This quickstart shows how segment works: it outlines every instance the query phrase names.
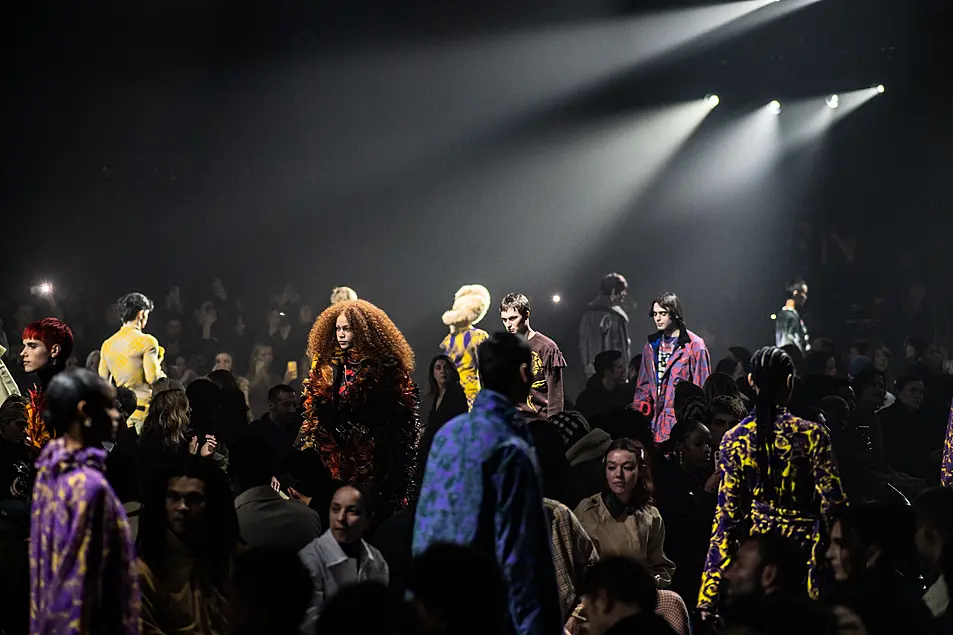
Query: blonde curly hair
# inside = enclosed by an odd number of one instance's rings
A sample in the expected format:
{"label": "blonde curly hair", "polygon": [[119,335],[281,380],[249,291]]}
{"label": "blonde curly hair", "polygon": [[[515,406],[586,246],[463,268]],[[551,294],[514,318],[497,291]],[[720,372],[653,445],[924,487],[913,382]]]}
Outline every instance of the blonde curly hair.
{"label": "blonde curly hair", "polygon": [[348,353],[359,359],[370,359],[383,365],[396,366],[398,370],[408,374],[412,373],[414,368],[414,353],[401,332],[383,310],[364,300],[348,300],[330,306],[319,315],[310,331],[308,343],[308,353],[312,360],[319,362],[327,362],[340,351],[335,334],[336,322],[341,313],[345,314],[354,336],[352,346]]}
{"label": "blonde curly hair", "polygon": [[490,307],[491,297],[487,288],[482,285],[476,284],[472,285],[464,285],[456,292],[452,309],[444,313],[442,317],[443,323],[448,326],[454,326],[473,325],[480,322],[484,318]]}
{"label": "blonde curly hair", "polygon": [[345,286],[338,286],[333,289],[330,298],[330,304],[336,304],[342,302],[358,299],[358,295],[352,288]]}

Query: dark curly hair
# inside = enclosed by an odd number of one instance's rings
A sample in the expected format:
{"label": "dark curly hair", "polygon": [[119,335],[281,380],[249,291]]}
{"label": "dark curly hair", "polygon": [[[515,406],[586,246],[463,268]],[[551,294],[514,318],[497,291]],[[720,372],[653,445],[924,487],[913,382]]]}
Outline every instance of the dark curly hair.
{"label": "dark curly hair", "polygon": [[130,322],[134,320],[140,311],[150,311],[154,310],[154,303],[142,293],[134,292],[122,296],[117,302],[119,313],[123,322]]}
{"label": "dark curly hair", "polygon": [[[345,314],[354,336],[352,347],[348,352],[357,359],[369,359],[387,366],[396,366],[398,371],[403,374],[411,374],[414,368],[414,353],[401,332],[384,311],[367,301],[358,299],[338,303],[327,308],[319,315],[310,332],[308,342],[308,355],[319,364],[330,361],[339,351],[335,335],[336,322],[341,313]],[[333,377],[327,377],[328,382],[332,381]]]}

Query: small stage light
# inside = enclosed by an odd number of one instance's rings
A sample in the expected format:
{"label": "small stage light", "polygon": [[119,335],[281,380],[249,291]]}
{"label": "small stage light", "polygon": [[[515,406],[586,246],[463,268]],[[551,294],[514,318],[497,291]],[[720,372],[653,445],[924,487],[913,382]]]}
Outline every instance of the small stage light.
{"label": "small stage light", "polygon": [[53,290],[52,284],[48,282],[45,282],[39,285],[39,293],[42,295],[50,295]]}
{"label": "small stage light", "polygon": [[832,94],[825,100],[828,107],[832,109],[836,109],[839,105],[839,96],[836,94]]}
{"label": "small stage light", "polygon": [[776,320],[777,318],[777,314],[771,314],[770,317],[771,320]]}
{"label": "small stage light", "polygon": [[880,84],[876,86],[876,89],[879,94],[881,94],[885,92],[885,88],[884,85]]}
{"label": "small stage light", "polygon": [[768,105],[769,111],[770,113],[775,115],[779,115],[781,111],[781,105],[779,101],[775,100]]}
{"label": "small stage light", "polygon": [[560,295],[556,294],[555,293],[552,297],[552,302],[556,304],[560,303],[561,299]]}
{"label": "small stage light", "polygon": [[709,94],[705,96],[705,100],[710,109],[713,109],[718,106],[720,102],[720,98],[715,94]]}

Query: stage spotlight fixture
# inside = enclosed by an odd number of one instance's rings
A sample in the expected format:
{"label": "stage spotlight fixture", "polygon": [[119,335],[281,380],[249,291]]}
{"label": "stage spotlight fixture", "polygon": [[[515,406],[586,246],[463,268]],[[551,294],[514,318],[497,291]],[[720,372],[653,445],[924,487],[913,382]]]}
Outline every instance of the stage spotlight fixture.
{"label": "stage spotlight fixture", "polygon": [[880,84],[876,86],[876,89],[879,94],[881,94],[885,92],[885,88],[884,85]]}
{"label": "stage spotlight fixture", "polygon": [[705,100],[710,109],[713,109],[719,105],[720,99],[718,95],[714,94],[709,94],[705,96]]}
{"label": "stage spotlight fixture", "polygon": [[836,109],[839,105],[839,96],[836,94],[832,94],[825,100],[828,107],[832,109]]}
{"label": "stage spotlight fixture", "polygon": [[781,105],[779,101],[775,100],[769,103],[769,112],[775,115],[779,115],[781,111]]}
{"label": "stage spotlight fixture", "polygon": [[555,293],[552,297],[552,303],[557,304],[561,302],[561,296]]}

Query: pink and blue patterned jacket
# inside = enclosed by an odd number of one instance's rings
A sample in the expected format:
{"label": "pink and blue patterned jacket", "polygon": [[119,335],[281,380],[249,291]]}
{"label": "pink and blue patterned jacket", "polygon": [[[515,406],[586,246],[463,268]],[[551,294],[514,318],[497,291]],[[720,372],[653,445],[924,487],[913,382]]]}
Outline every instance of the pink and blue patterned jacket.
{"label": "pink and blue patterned jacket", "polygon": [[679,383],[686,381],[702,386],[710,373],[710,355],[703,339],[687,329],[682,329],[677,346],[668,362],[660,388],[656,372],[656,351],[663,332],[657,332],[649,336],[643,349],[642,364],[639,374],[633,400],[633,407],[652,419],[652,425],[656,442],[660,443],[668,438],[675,423],[674,402],[675,386]]}

